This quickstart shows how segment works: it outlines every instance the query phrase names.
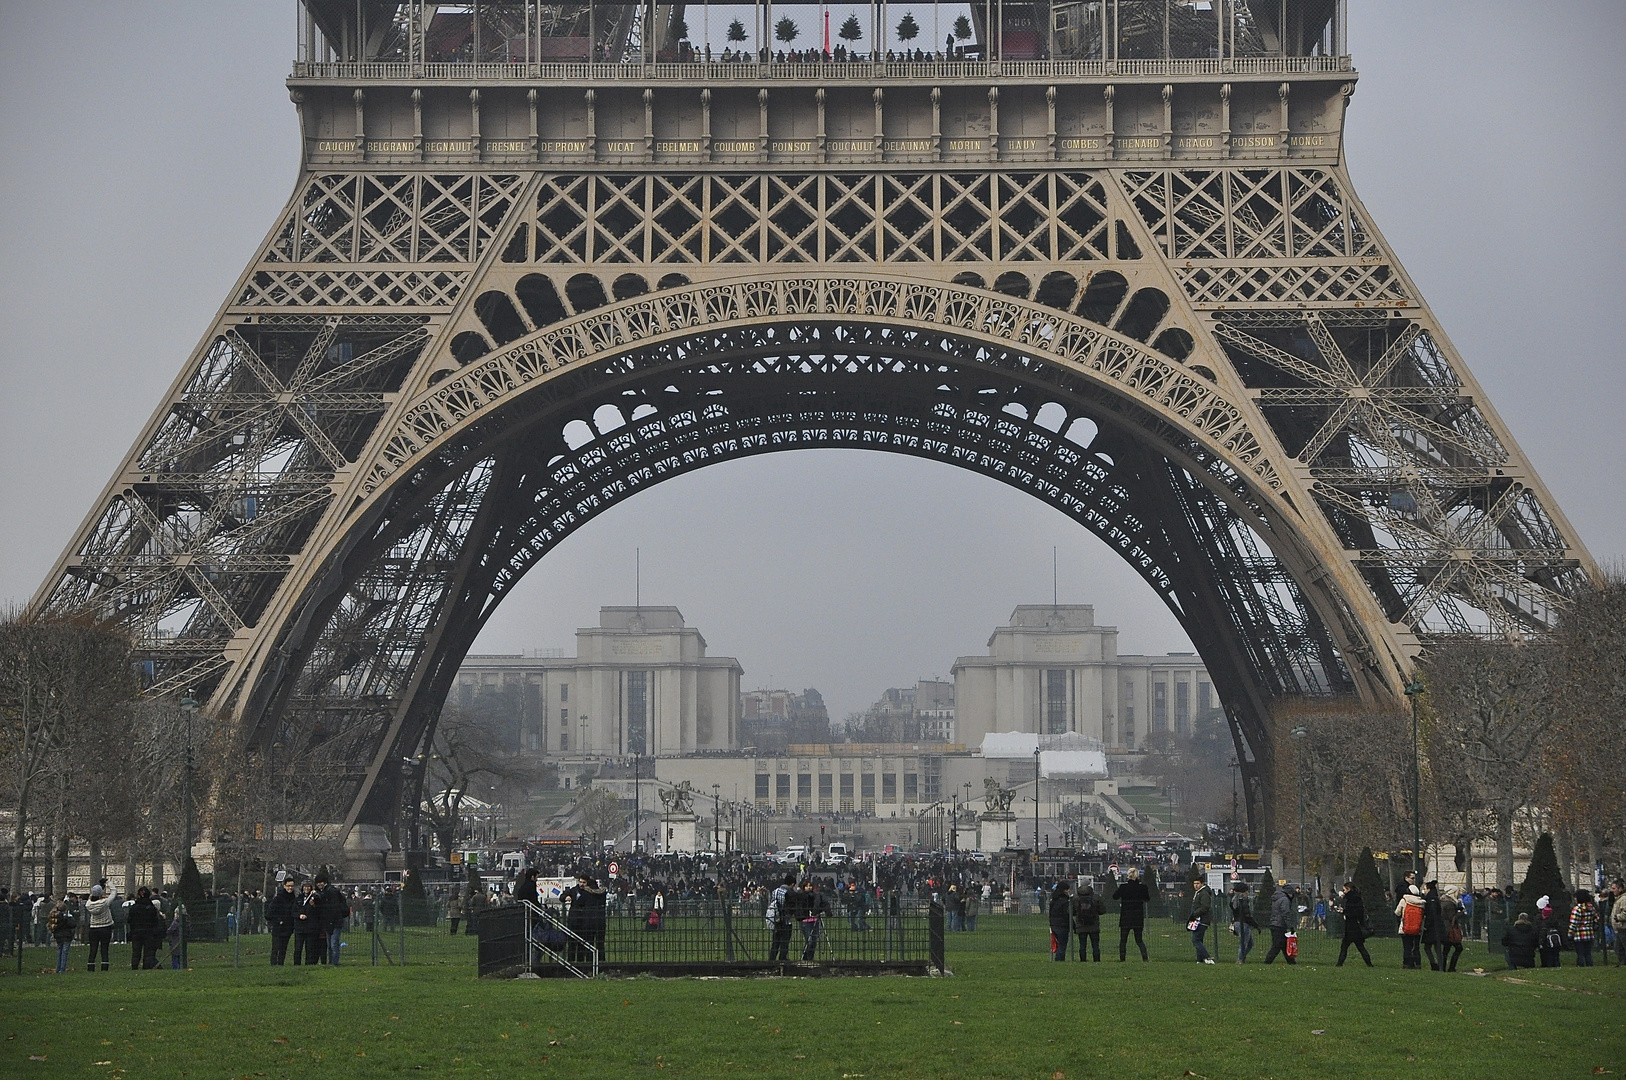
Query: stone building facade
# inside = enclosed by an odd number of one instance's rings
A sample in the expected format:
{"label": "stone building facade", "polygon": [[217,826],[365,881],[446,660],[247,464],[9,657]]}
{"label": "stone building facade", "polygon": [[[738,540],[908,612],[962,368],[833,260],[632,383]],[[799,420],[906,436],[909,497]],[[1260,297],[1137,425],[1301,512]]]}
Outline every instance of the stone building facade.
{"label": "stone building facade", "polygon": [[974,747],[990,732],[1017,731],[1053,735],[1074,732],[1099,740],[1110,752],[1143,749],[1171,736],[1189,736],[1198,722],[1219,715],[1220,704],[1204,666],[1194,652],[1157,655],[1119,655],[1116,627],[1096,625],[1091,605],[1018,605],[1008,625],[996,628],[988,640],[988,656],[959,656],[954,665],[957,741]]}
{"label": "stone building facade", "polygon": [[512,727],[509,749],[542,753],[554,760],[598,760],[635,755],[675,756],[736,749],[739,744],[741,666],[735,658],[707,656],[705,640],[696,628],[686,626],[677,607],[601,607],[599,626],[577,629],[577,656],[468,655],[461,667],[450,698],[453,705],[477,709],[487,700],[498,707],[489,710]]}

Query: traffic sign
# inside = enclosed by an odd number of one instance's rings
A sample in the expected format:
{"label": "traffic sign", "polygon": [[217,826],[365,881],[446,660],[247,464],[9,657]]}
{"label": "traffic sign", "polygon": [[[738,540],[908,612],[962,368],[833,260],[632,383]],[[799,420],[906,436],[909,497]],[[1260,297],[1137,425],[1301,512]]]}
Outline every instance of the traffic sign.
{"label": "traffic sign", "polygon": [[611,861],[608,868],[611,876],[616,876],[618,873],[618,862]]}

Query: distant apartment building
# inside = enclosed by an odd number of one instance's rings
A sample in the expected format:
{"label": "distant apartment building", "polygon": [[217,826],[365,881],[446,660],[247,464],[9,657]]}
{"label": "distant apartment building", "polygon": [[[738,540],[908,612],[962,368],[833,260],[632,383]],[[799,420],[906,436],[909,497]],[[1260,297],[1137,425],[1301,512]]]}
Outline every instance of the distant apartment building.
{"label": "distant apartment building", "polygon": [[1204,666],[1194,653],[1173,653],[1162,656],[1118,654],[1116,627],[1096,625],[1091,605],[1024,605],[1016,607],[1009,624],[995,629],[988,640],[988,656],[959,656],[953,668],[957,714],[956,741],[975,746],[990,732],[1018,731],[1052,735],[1074,732],[1099,740],[1110,752],[1144,749],[1167,738],[1192,735],[1199,723],[1221,715],[1220,704]]}
{"label": "distant apartment building", "polygon": [[914,686],[889,688],[863,713],[848,719],[846,735],[849,740],[877,743],[929,741],[936,742],[953,742],[955,735],[955,689],[953,683],[939,680],[918,680]]}
{"label": "distant apartment building", "polygon": [[782,689],[760,689],[741,693],[739,742],[741,748],[764,754],[782,753],[789,744],[829,742],[830,736],[829,713],[818,689],[808,688],[798,694]]}
{"label": "distant apartment building", "polygon": [[508,749],[564,759],[597,759],[635,755],[670,756],[737,749],[740,744],[740,680],[743,672],[736,658],[708,656],[706,642],[698,630],[687,626],[677,607],[601,607],[599,626],[577,629],[577,656],[471,655],[465,658],[448,699],[452,706],[479,710],[493,719]]}

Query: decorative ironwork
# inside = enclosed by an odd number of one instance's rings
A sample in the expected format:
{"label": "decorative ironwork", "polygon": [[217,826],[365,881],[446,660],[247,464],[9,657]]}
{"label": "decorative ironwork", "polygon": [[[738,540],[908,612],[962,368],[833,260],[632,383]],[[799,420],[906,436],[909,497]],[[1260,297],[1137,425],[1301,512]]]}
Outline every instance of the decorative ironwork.
{"label": "decorative ironwork", "polygon": [[[553,65],[587,87],[509,85],[545,65],[446,64],[488,90],[448,87],[419,51],[413,64],[301,64],[295,96],[307,127],[306,164],[294,196],[198,350],[33,603],[37,610],[120,620],[137,636],[151,694],[191,691],[238,724],[246,743],[321,764],[350,800],[342,824],[389,825],[414,797],[395,762],[422,748],[460,661],[486,619],[531,565],[597,513],[664,479],[723,460],[800,447],[847,447],[915,455],[984,473],[1047,501],[1111,544],[1160,595],[1192,637],[1225,703],[1251,792],[1271,763],[1264,716],[1280,694],[1341,692],[1397,697],[1416,653],[1434,634],[1542,634],[1593,565],[1361,207],[1337,156],[1348,58],[1292,56],[1031,62],[999,101],[1000,62],[849,65],[734,65],[681,100],[616,90],[629,65]],[[729,88],[726,82],[897,79],[867,95],[842,87]],[[793,163],[771,160],[779,122],[812,133]],[[545,164],[540,130],[578,124],[568,139],[570,164]],[[713,119],[745,131],[737,161],[714,161]],[[956,150],[943,125],[949,99],[981,133]],[[826,111],[849,128],[847,165],[826,156]],[[661,125],[694,124],[697,136],[661,163]],[[1177,86],[1135,79],[1173,64],[1200,80]],[[632,70],[681,81],[702,65],[632,65]],[[463,135],[424,146],[426,123]],[[481,120],[505,133],[483,144]],[[571,117],[538,115],[568,101]]]}

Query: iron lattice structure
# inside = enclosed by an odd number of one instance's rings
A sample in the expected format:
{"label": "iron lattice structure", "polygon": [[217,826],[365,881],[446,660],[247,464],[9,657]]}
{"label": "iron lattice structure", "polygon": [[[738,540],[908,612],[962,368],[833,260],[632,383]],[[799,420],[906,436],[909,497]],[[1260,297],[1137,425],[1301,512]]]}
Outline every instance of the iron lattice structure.
{"label": "iron lattice structure", "polygon": [[1417,652],[1437,635],[1541,635],[1595,568],[1355,196],[1341,161],[1341,120],[1355,78],[1345,57],[1291,53],[1274,56],[1099,63],[796,64],[461,64],[303,63],[290,83],[306,129],[305,166],[288,206],[33,605],[40,612],[114,618],[137,635],[153,696],[191,691],[240,729],[245,745],[323,762],[346,797],[343,825],[388,827],[418,796],[399,763],[424,749],[457,667],[492,611],[527,569],[583,523],[651,484],[720,461],[789,449],[839,447],[911,454],[987,474],[1050,503],[1113,546],[1179,617],[1221,692],[1252,797],[1271,762],[1266,713],[1280,695],[1342,693],[1397,702]]}

